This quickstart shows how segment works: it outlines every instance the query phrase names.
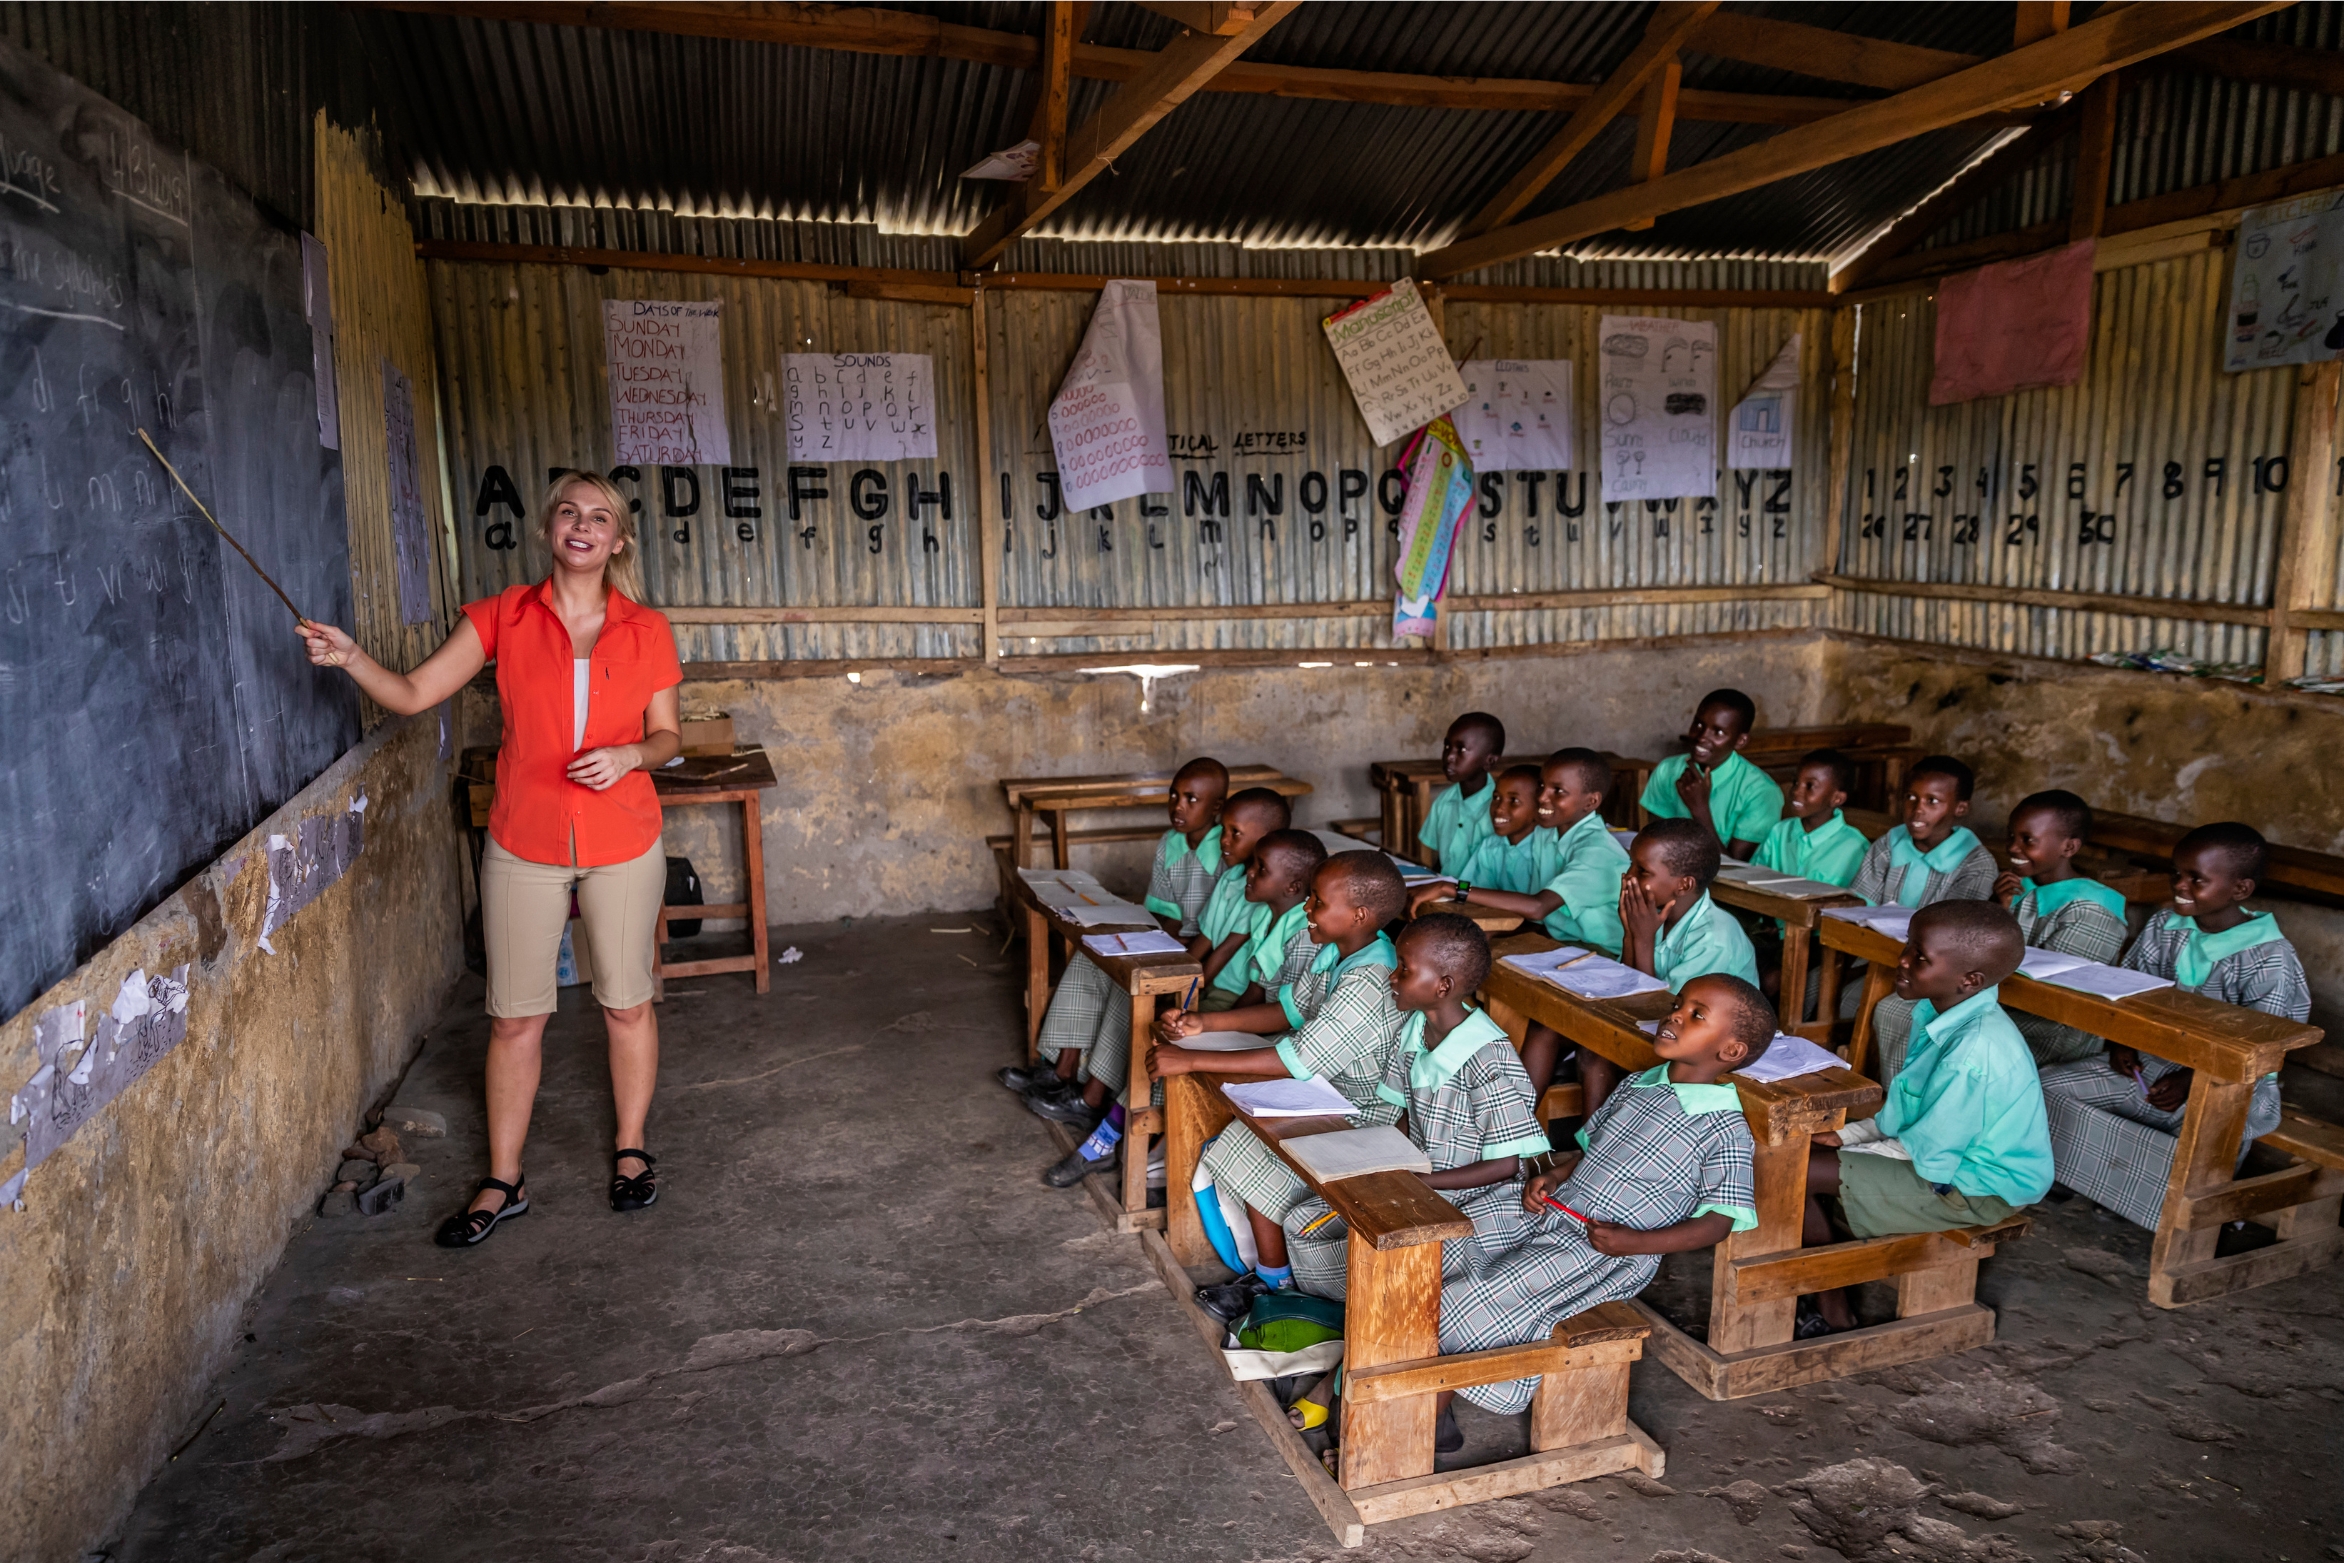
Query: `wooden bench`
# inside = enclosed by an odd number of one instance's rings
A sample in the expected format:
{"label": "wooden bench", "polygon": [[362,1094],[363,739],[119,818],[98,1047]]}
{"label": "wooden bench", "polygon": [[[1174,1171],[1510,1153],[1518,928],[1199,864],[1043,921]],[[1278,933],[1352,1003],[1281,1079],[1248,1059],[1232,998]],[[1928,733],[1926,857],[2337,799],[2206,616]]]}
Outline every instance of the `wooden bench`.
{"label": "wooden bench", "polygon": [[1008,875],[1009,891],[1021,916],[1027,950],[1025,1000],[1027,1012],[1025,1059],[1034,1062],[1039,1030],[1053,991],[1051,956],[1054,938],[1068,959],[1080,950],[1127,995],[1131,1011],[1132,1039],[1120,1199],[1113,1200],[1118,1230],[1126,1232],[1164,1225],[1164,1213],[1147,1206],[1148,1137],[1163,1130],[1163,1113],[1149,1105],[1153,1092],[1145,1058],[1160,995],[1186,995],[1201,979],[1203,966],[1183,953],[1148,956],[1104,956],[1088,950],[1081,943],[1083,935],[1159,929],[1155,922],[1086,927],[1072,922],[1041,902],[1023,878],[1013,872]]}
{"label": "wooden bench", "polygon": [[[2270,867],[2261,887],[2331,904],[2344,903],[2344,856],[2275,844],[2269,845]],[[2090,841],[2107,852],[2151,858],[2169,867],[2173,848],[2191,827],[2119,812],[2095,810]]]}
{"label": "wooden bench", "polygon": [[1756,728],[1741,751],[1743,757],[1785,785],[1794,779],[1801,757],[1817,749],[1837,749],[1855,762],[1856,774],[1851,780],[1850,801],[1867,807],[1892,808],[1898,803],[1907,768],[1922,755],[1907,726],[1888,722],[1805,727]]}
{"label": "wooden bench", "polygon": [[[2344,1255],[2338,1196],[2344,1194],[2344,1133],[2290,1110],[2262,1144],[2295,1160],[2279,1172],[2239,1177],[2237,1159],[2253,1090],[2261,1077],[2280,1068],[2289,1051],[2319,1042],[2320,1029],[2247,1008],[2217,1002],[2174,986],[2115,1001],[2015,974],[1999,986],[2004,1006],[2043,1017],[2195,1070],[2151,1253],[2148,1298],[2161,1307],[2175,1307],[2307,1273]],[[1902,943],[1866,925],[1826,917],[1820,934],[1825,948],[1870,961],[1849,1057],[1852,1067],[1863,1068],[1871,1046],[1873,1010],[1890,990]],[[2268,1221],[2280,1233],[2277,1245],[2217,1258],[2220,1227],[2247,1217]]]}
{"label": "wooden bench", "polygon": [[[2130,905],[2157,906],[2170,900],[2171,884],[2169,872],[2145,868],[2125,857],[2090,843],[2076,858],[2078,869],[2116,890]],[[1882,811],[1849,807],[1842,811],[1846,821],[1874,842],[1900,821],[1896,815]],[[1981,836],[1981,842],[1986,846],[2002,872],[2010,868],[2004,838]]]}
{"label": "wooden bench", "polygon": [[[1416,838],[1438,792],[1449,785],[1441,760],[1437,759],[1378,760],[1370,764],[1370,778],[1381,798],[1379,845],[1398,856],[1432,866],[1434,861]],[[1624,828],[1637,823],[1637,801],[1654,762],[1607,752],[1605,758],[1614,770],[1614,782],[1601,811],[1606,821]],[[1551,750],[1533,754],[1511,755],[1499,761],[1493,773],[1518,765],[1541,767]]]}
{"label": "wooden bench", "polygon": [[[1168,805],[1175,771],[1160,771],[1042,778],[1002,778],[1000,784],[1015,821],[1009,838],[1013,867],[1029,866],[1037,815],[1044,821],[1054,867],[1070,867],[1069,850],[1077,838],[1068,828],[1068,816],[1077,812]],[[1230,792],[1252,787],[1266,787],[1290,798],[1311,793],[1313,787],[1266,765],[1229,766]],[[1152,839],[1163,832],[1160,827],[1137,836],[1087,837],[1092,840]]]}
{"label": "wooden bench", "polygon": [[[1439,1350],[1442,1243],[1471,1235],[1471,1222],[1413,1173],[1395,1172],[1320,1183],[1287,1152],[1284,1141],[1349,1127],[1344,1118],[1256,1119],[1239,1111],[1219,1089],[1229,1077],[1206,1072],[1167,1079],[1167,1173],[1174,1218],[1168,1242],[1180,1264],[1206,1264],[1216,1258],[1196,1215],[1192,1181],[1203,1142],[1241,1118],[1349,1225],[1339,1486],[1361,1522],[1370,1524],[1633,1469],[1657,1477],[1666,1465],[1658,1444],[1628,1420],[1628,1379],[1650,1327],[1631,1308],[1608,1304],[1561,1322],[1546,1342],[1445,1356]],[[1541,1375],[1530,1418],[1532,1452],[1524,1457],[1448,1473],[1433,1473],[1437,1392]]]}
{"label": "wooden bench", "polygon": [[[1885,1237],[1810,1249],[1800,1247],[1812,1135],[1870,1115],[1884,1098],[1880,1087],[1849,1068],[1837,1068],[1768,1084],[1726,1077],[1737,1087],[1753,1140],[1757,1226],[1730,1236],[1713,1251],[1710,1319],[1705,1340],[1695,1340],[1647,1303],[1635,1304],[1653,1326],[1650,1352],[1704,1396],[1723,1401],[1969,1349],[1993,1338],[1994,1314],[1973,1299],[1977,1264],[2025,1223],[1958,1234],[1927,1234],[1924,1241]],[[1483,988],[1488,1011],[1519,1043],[1527,1022],[1534,1019],[1628,1071],[1648,1069],[1659,1061],[1639,1023],[1666,1014],[1672,1000],[1659,992],[1616,1001],[1587,1001],[1499,959]],[[1794,1340],[1796,1299],[1852,1280],[1898,1281],[1898,1317],[1887,1323],[1805,1341]],[[1578,1086],[1551,1088],[1541,1102],[1541,1114],[1578,1107]],[[1524,934],[1506,942],[1499,955],[1555,948],[1555,941]]]}

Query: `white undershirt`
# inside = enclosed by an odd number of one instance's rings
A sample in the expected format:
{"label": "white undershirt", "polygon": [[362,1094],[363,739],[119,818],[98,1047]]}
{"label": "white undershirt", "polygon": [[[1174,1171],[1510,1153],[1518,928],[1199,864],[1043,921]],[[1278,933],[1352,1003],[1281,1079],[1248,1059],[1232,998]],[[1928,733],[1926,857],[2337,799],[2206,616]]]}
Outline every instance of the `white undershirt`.
{"label": "white undershirt", "polygon": [[582,750],[587,725],[590,659],[573,659],[574,751]]}

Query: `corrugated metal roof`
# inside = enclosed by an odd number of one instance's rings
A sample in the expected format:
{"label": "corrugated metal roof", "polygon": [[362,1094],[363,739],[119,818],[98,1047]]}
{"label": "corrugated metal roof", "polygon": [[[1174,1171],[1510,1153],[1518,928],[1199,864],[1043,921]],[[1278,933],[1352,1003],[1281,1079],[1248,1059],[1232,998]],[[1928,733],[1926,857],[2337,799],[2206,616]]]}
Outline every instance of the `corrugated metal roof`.
{"label": "corrugated metal roof", "polygon": [[[1028,72],[946,59],[851,54],[764,44],[368,10],[355,23],[369,41],[388,118],[410,154],[417,195],[473,202],[639,207],[696,215],[874,225],[888,234],[963,234],[1000,198],[1000,188],[957,178],[961,169],[1023,136]],[[1418,249],[1443,241],[1557,128],[1557,115],[1198,93],[1040,230],[1061,239]],[[1249,52],[1249,61],[1425,74],[1599,82],[1634,45],[1650,9],[1645,4],[1361,4],[1330,0],[1298,10]],[[1974,156],[1992,130],[1944,131],[1759,192],[1576,247],[1583,254],[1824,256],[1845,250]],[[1902,42],[1980,53],[2006,46],[2009,21],[2001,6],[1742,6]],[[1860,98],[1862,90],[1738,62],[1688,54],[1687,87]],[[1542,198],[1540,210],[1599,194],[1623,179],[1634,129],[1614,124]],[[1095,9],[1087,41],[1129,48],[1161,48],[1175,24],[1132,4]],[[1767,127],[1682,121],[1674,139],[1678,167],[1757,140]],[[1042,25],[1039,5],[903,6],[1031,37]],[[1106,82],[1077,79],[1071,115],[1078,121],[1114,89]]]}

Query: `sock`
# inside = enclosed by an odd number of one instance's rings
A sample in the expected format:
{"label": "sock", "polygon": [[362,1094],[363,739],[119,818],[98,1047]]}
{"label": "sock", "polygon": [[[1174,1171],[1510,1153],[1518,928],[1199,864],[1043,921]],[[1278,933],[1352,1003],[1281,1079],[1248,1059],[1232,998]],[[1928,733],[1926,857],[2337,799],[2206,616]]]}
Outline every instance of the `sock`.
{"label": "sock", "polygon": [[1273,1289],[1284,1289],[1292,1284],[1293,1274],[1291,1266],[1266,1266],[1256,1263],[1255,1273]]}
{"label": "sock", "polygon": [[1124,1105],[1118,1102],[1109,1107],[1105,1123],[1113,1126],[1119,1133],[1127,1120]]}
{"label": "sock", "polygon": [[1086,1161],[1098,1161],[1108,1156],[1122,1136],[1121,1128],[1110,1115],[1109,1119],[1102,1122],[1082,1144],[1079,1148],[1079,1153]]}

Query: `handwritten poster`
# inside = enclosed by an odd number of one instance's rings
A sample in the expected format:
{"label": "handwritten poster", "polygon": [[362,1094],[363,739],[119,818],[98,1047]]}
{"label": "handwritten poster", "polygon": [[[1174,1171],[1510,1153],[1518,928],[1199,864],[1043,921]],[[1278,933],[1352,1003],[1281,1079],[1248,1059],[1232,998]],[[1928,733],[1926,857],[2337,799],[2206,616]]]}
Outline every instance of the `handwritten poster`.
{"label": "handwritten poster", "polygon": [[412,384],[387,357],[382,360],[390,514],[403,623],[427,622],[432,616],[428,541]]}
{"label": "handwritten poster", "polygon": [[1736,469],[1788,470],[1792,468],[1799,366],[1803,334],[1794,332],[1784,347],[1731,412],[1727,430],[1726,466]]}
{"label": "handwritten poster", "polygon": [[794,461],[934,459],[938,452],[934,412],[932,355],[883,352],[879,354],[785,354],[785,383],[789,457]]}
{"label": "handwritten poster", "polygon": [[1664,318],[1605,315],[1601,322],[1599,363],[1602,491],[1605,501],[1714,496],[1716,488],[1714,406],[1716,395],[1716,345],[1714,324]]}
{"label": "handwritten poster", "polygon": [[604,300],[615,463],[623,465],[729,465],[732,461],[724,400],[718,302]]}
{"label": "handwritten poster", "polygon": [[1392,444],[1465,402],[1468,392],[1414,281],[1404,280],[1325,319],[1323,328],[1377,446]]}
{"label": "handwritten poster", "polygon": [[1048,418],[1066,509],[1077,511],[1148,493],[1168,493],[1173,487],[1165,423],[1162,348],[1154,282],[1112,279],[1106,283],[1079,350],[1049,408]]}
{"label": "handwritten poster", "polygon": [[2230,310],[2225,319],[2225,368],[2230,371],[2334,359],[2344,354],[2344,226],[2344,192],[2328,192],[2245,212],[2239,226]]}
{"label": "handwritten poster", "polygon": [[1460,366],[1468,397],[1451,417],[1475,470],[1569,470],[1573,467],[1572,362],[1563,360],[1474,360]]}

